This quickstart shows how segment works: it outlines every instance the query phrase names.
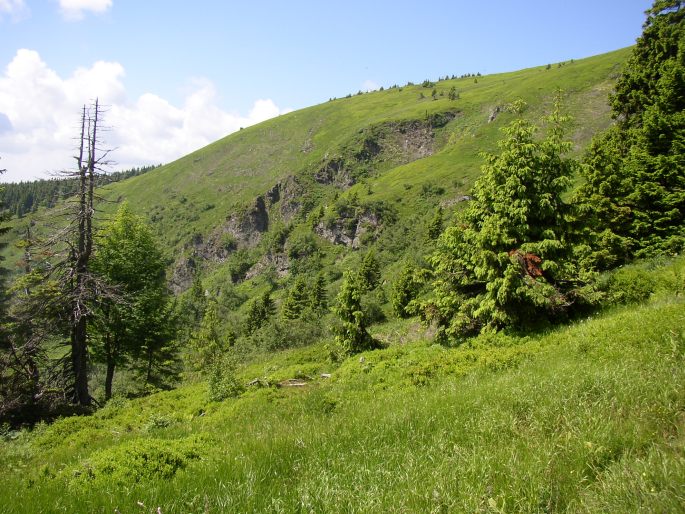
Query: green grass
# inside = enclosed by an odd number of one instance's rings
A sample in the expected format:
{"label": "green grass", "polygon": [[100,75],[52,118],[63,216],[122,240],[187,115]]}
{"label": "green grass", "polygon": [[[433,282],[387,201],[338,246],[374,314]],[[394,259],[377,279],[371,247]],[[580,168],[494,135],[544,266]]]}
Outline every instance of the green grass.
{"label": "green grass", "polygon": [[[251,387],[237,399],[209,403],[204,382],[134,400],[116,400],[90,417],[70,418],[33,430],[9,434],[0,447],[0,511],[9,512],[152,512],[158,507],[165,512],[684,512],[685,444],[685,310],[681,258],[661,266],[634,266],[624,273],[650,274],[659,284],[644,303],[619,306],[566,327],[523,338],[500,334],[480,337],[459,348],[444,348],[419,340],[352,357],[338,365],[329,363],[325,344],[265,356],[240,370],[241,381],[267,376],[272,383],[299,375],[313,378],[303,388]],[[388,329],[411,332],[407,322]]]}

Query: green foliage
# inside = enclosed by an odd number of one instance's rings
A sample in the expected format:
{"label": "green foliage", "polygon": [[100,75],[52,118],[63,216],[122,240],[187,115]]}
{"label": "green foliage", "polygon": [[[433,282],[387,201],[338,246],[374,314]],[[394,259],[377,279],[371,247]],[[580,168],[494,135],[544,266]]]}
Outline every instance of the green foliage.
{"label": "green foliage", "polygon": [[418,271],[414,265],[410,262],[406,262],[393,285],[393,290],[391,299],[393,311],[399,318],[406,318],[416,314],[415,309],[410,305],[418,296],[423,283],[418,276]]}
{"label": "green foliage", "polygon": [[238,378],[236,373],[237,369],[237,362],[235,357],[230,352],[226,352],[211,364],[211,368],[208,377],[208,383],[209,399],[212,401],[222,401],[228,398],[232,398],[237,396],[243,392],[244,387]]}
{"label": "green foliage", "polygon": [[373,249],[367,251],[361,261],[357,276],[356,282],[365,292],[374,290],[380,284],[381,273],[380,264]]}
{"label": "green foliage", "polygon": [[[572,145],[563,140],[564,126],[569,118],[561,114],[557,99],[545,140],[535,140],[536,126],[521,117],[503,129],[506,136],[499,144],[499,155],[486,155],[481,175],[474,187],[473,200],[455,225],[447,229],[440,239],[438,250],[431,259],[435,275],[435,299],[426,305],[427,318],[438,323],[443,338],[458,339],[486,328],[497,329],[508,326],[528,326],[547,316],[553,318],[564,312],[573,301],[568,289],[577,281],[568,236],[568,218],[571,206],[562,199],[576,166],[574,160],[562,157]],[[521,103],[514,108],[522,110]]]}
{"label": "green foliage", "polygon": [[434,216],[430,222],[428,228],[428,235],[429,239],[433,240],[437,240],[443,230],[443,211],[442,207],[438,207],[435,212]]}
{"label": "green foliage", "polygon": [[95,357],[108,365],[106,397],[111,397],[111,382],[115,367],[123,364],[131,358],[136,359],[146,382],[162,382],[166,375],[175,375],[176,349],[171,343],[175,335],[175,325],[170,298],[165,282],[165,262],[161,251],[150,230],[139,216],[134,215],[127,204],[123,204],[112,220],[103,227],[93,262],[93,270],[116,290],[114,298],[102,298],[93,321],[96,333]]}
{"label": "green foliage", "polygon": [[[0,441],[2,456],[0,503],[8,513],[90,510],[96,512],[155,510],[170,513],[215,511],[268,511],[274,507],[292,513],[303,507],[326,513],[334,504],[338,510],[370,512],[406,509],[410,512],[500,510],[566,512],[680,512],[684,444],[677,435],[682,428],[685,341],[682,327],[685,322],[682,299],[671,294],[639,307],[620,308],[549,333],[520,338],[500,333],[482,335],[455,349],[423,342],[396,345],[349,358],[337,369],[325,361],[323,345],[275,353],[237,372],[243,383],[264,376],[264,386],[251,388],[230,402],[208,402],[205,383],[114,404],[89,417],[77,417],[13,434],[13,439]],[[310,385],[294,388],[268,386],[297,376]],[[459,488],[454,487],[454,469],[460,469]],[[297,483],[292,483],[292,469],[298,469]],[[656,267],[650,272],[663,275],[667,270]],[[324,371],[332,377],[316,379]]]}
{"label": "green foliage", "polygon": [[584,171],[585,183],[576,198],[584,207],[580,219],[589,226],[590,249],[586,257],[586,266],[604,269],[631,258],[679,251],[685,246],[685,177],[682,172],[685,162],[685,77],[685,9],[681,1],[674,0],[657,0],[647,12],[648,16],[641,35],[611,97],[612,112],[617,121],[615,126],[595,140],[586,160]]}
{"label": "green foliage", "polygon": [[248,334],[251,334],[262,326],[267,319],[272,316],[275,310],[275,306],[270,291],[265,291],[262,296],[253,300],[250,304],[246,320],[246,330]]}
{"label": "green foliage", "polygon": [[216,301],[210,300],[207,305],[202,321],[198,330],[193,333],[189,342],[192,352],[189,356],[191,363],[196,370],[207,370],[227,348],[229,346],[229,342],[221,331],[218,313],[218,307]]}
{"label": "green foliage", "polygon": [[309,302],[312,309],[316,312],[324,312],[328,311],[328,295],[326,287],[326,280],[323,273],[319,273],[317,276],[311,289]]}
{"label": "green foliage", "polygon": [[300,317],[304,310],[309,304],[309,299],[306,280],[303,276],[299,275],[295,280],[294,284],[289,288],[282,306],[282,318],[292,320]]}
{"label": "green foliage", "polygon": [[167,480],[173,477],[178,471],[186,468],[191,461],[199,459],[201,446],[196,438],[189,438],[171,441],[150,438],[150,439],[132,441],[113,448],[109,448],[94,453],[86,463],[77,466],[71,470],[72,478],[69,483],[77,490],[85,486],[89,488],[96,488],[108,485],[117,485],[121,486],[138,482],[158,479]]}
{"label": "green foliage", "polygon": [[333,312],[339,317],[341,324],[336,329],[336,343],[348,355],[379,347],[378,342],[373,339],[367,330],[369,323],[368,316],[364,311],[362,305],[362,296],[367,284],[360,284],[359,276],[346,271],[342,286],[337,298],[337,304]]}

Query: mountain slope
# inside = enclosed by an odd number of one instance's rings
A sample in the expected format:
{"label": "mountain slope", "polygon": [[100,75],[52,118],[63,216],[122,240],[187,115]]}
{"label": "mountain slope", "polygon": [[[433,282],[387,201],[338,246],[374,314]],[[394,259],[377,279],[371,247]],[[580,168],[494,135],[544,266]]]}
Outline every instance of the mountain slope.
{"label": "mountain slope", "polygon": [[[482,164],[478,152],[494,149],[500,127],[510,117],[503,109],[510,102],[521,97],[530,105],[529,116],[537,118],[546,111],[556,88],[565,90],[568,107],[575,120],[572,136],[579,151],[596,131],[609,125],[607,94],[629,50],[624,50],[567,63],[501,74],[441,81],[429,87],[407,86],[332,101],[285,115],[240,131],[150,173],[107,187],[109,198],[127,199],[135,211],[149,218],[177,265],[192,256],[195,266],[213,268],[228,257],[227,252],[216,252],[219,237],[227,232],[243,237],[253,246],[258,239],[240,234],[236,214],[247,212],[277,184],[290,195],[290,211],[272,208],[267,197],[261,214],[266,224],[255,231],[269,230],[268,221],[281,221],[290,226],[320,204],[328,206],[354,182],[358,183],[347,194],[357,192],[367,202],[387,201],[401,215],[432,210],[438,201],[445,204],[467,193]],[[423,186],[437,186],[438,195],[427,199]],[[448,95],[453,86],[459,94],[458,100],[449,100]],[[180,290],[188,285],[188,276],[178,282]],[[213,250],[205,248],[213,237]]]}

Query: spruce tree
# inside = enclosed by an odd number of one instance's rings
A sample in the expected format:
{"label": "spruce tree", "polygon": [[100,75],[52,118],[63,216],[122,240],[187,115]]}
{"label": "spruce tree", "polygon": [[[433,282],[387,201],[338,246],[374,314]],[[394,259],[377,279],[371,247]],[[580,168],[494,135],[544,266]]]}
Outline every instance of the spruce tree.
{"label": "spruce tree", "polygon": [[588,225],[590,249],[586,262],[588,266],[603,268],[612,266],[634,257],[648,256],[664,252],[679,252],[685,245],[685,114],[685,3],[679,0],[657,0],[648,11],[642,33],[610,99],[616,124],[593,142],[584,169],[585,183],[576,198],[583,207],[580,220]]}
{"label": "spruce tree", "polygon": [[443,230],[443,209],[439,206],[436,211],[428,227],[428,236],[430,240],[435,240],[439,237]]}
{"label": "spruce tree", "polygon": [[328,310],[328,301],[325,276],[321,273],[319,273],[316,278],[311,291],[310,298],[310,307],[316,312],[322,313]]}
{"label": "spruce tree", "polygon": [[371,337],[367,330],[369,324],[368,317],[365,313],[362,306],[363,287],[359,282],[358,275],[346,271],[342,286],[337,298],[337,304],[333,311],[339,318],[341,323],[336,329],[336,342],[346,354],[353,354],[379,347],[378,342]]}
{"label": "spruce tree", "polygon": [[394,313],[401,318],[406,318],[416,313],[408,308],[410,303],[417,297],[421,287],[421,282],[417,279],[416,267],[410,262],[406,262],[403,267],[397,279],[394,283],[391,301]]}
{"label": "spruce tree", "polygon": [[289,290],[282,307],[282,316],[286,319],[298,319],[308,304],[307,285],[303,276],[298,276],[293,285]]}
{"label": "spruce tree", "polygon": [[366,253],[362,259],[358,273],[358,279],[359,285],[363,288],[365,292],[371,291],[379,285],[381,276],[380,265],[372,248]]}
{"label": "spruce tree", "polygon": [[[434,272],[435,297],[426,307],[426,317],[437,322],[445,338],[456,339],[483,329],[525,325],[546,317],[554,317],[569,306],[571,298],[568,294],[576,279],[567,232],[571,206],[563,199],[576,165],[574,160],[562,156],[571,149],[571,144],[563,139],[565,124],[569,119],[560,112],[560,98],[557,97],[545,139],[540,141],[535,138],[536,126],[521,117],[503,129],[506,137],[499,142],[500,152],[495,155],[486,155],[481,176],[475,184],[472,201],[457,223],[446,230],[439,240],[439,249],[431,259]],[[514,107],[520,111],[524,105],[519,103]]]}

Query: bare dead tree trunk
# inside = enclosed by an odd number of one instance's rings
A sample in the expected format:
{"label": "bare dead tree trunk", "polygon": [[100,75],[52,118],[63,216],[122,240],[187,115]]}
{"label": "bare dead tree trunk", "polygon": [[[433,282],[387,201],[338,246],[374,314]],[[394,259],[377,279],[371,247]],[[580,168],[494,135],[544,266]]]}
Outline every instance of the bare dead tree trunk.
{"label": "bare dead tree trunk", "polygon": [[93,229],[92,224],[94,213],[94,192],[96,172],[102,159],[97,156],[98,130],[100,111],[98,99],[90,111],[84,106],[82,114],[81,135],[77,160],[79,184],[76,244],[74,246],[73,281],[74,287],[72,299],[71,319],[72,323],[71,344],[72,369],[74,376],[74,403],[85,406],[91,405],[92,401],[88,387],[88,318],[90,314],[89,301],[94,300],[93,282],[89,272],[89,263],[93,248]]}

